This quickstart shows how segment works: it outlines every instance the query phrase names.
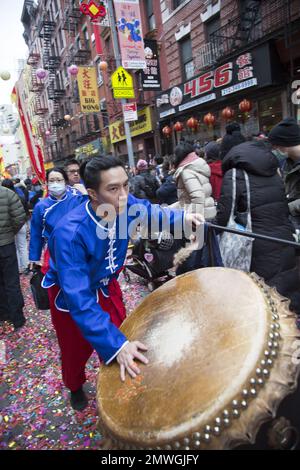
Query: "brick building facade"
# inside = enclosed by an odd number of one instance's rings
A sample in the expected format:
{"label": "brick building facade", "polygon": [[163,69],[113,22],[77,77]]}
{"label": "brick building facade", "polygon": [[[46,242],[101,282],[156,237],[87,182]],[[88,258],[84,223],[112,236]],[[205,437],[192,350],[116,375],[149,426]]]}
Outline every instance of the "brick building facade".
{"label": "brick building facade", "polygon": [[[299,24],[300,20],[300,0],[205,0],[142,0],[140,4],[144,39],[157,40],[161,75],[161,91],[144,91],[141,85],[141,71],[131,71],[135,84],[135,95],[140,117],[132,137],[135,160],[142,158],[150,159],[155,153],[170,153],[181,135],[203,142],[223,134],[226,123],[222,116],[222,110],[228,106],[234,111],[234,119],[239,120],[246,134],[256,133],[264,126],[270,128],[284,116],[297,113],[297,107],[292,103],[293,84],[300,76]],[[127,149],[122,120],[122,109],[118,100],[113,99],[110,83],[110,77],[116,67],[110,28],[100,28],[102,52],[99,56],[96,49],[95,32],[90,20],[79,11],[79,0],[40,0],[38,8],[32,0],[25,0],[22,18],[25,30],[24,36],[29,48],[28,63],[31,67],[32,81],[32,118],[36,124],[37,133],[42,141],[47,164],[57,163],[61,164],[75,155],[79,158],[92,155],[98,151],[112,152],[127,160]],[[101,113],[84,114],[80,110],[77,81],[68,74],[70,64],[96,66]],[[164,126],[172,127],[177,120],[184,124],[184,131],[178,136],[174,131],[171,138],[166,139],[161,131]],[[244,98],[252,103],[248,116],[240,112],[238,105]],[[215,125],[209,127],[204,124],[203,117],[208,111],[215,116]],[[187,129],[186,122],[190,117],[195,117],[199,123],[197,131]],[[48,70],[48,79],[36,80],[36,71],[39,67]],[[109,66],[106,72],[100,72],[99,61],[106,61]],[[246,53],[250,62],[242,67],[238,66]],[[175,106],[170,103],[172,89]],[[65,120],[64,115],[70,115],[71,120]]]}

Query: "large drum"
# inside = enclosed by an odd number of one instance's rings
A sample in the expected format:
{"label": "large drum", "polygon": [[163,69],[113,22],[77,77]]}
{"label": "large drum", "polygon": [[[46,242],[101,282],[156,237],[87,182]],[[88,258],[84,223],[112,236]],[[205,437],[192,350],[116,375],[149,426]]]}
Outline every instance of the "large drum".
{"label": "large drum", "polygon": [[[149,365],[141,365],[141,375],[134,379],[127,377],[125,384],[120,381],[118,363],[101,368],[98,379],[97,392],[100,431],[107,438],[106,447],[112,449],[221,449],[232,448],[245,443],[254,443],[262,424],[275,418],[279,405],[287,395],[296,391],[299,369],[299,332],[295,325],[295,316],[288,310],[288,301],[277,294],[255,275],[224,268],[208,268],[195,271],[173,279],[148,296],[123,324],[121,329],[129,339],[142,341],[148,348]],[[277,423],[269,434],[269,444],[275,448],[283,446],[285,441],[291,438],[295,444],[297,432],[289,421],[284,420]],[[299,407],[291,413],[299,413]]]}

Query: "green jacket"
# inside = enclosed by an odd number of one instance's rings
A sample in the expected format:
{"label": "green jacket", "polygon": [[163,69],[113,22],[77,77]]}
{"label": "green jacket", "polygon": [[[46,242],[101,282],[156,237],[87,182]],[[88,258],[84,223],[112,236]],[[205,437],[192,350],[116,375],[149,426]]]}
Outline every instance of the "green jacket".
{"label": "green jacket", "polygon": [[289,159],[287,159],[285,164],[283,168],[283,175],[286,195],[288,200],[289,208],[290,212],[292,216],[300,216],[300,161],[296,163]]}
{"label": "green jacket", "polygon": [[19,231],[26,221],[26,214],[20,199],[16,193],[4,187],[0,186],[0,246],[4,246],[14,242],[14,238],[15,234]]}

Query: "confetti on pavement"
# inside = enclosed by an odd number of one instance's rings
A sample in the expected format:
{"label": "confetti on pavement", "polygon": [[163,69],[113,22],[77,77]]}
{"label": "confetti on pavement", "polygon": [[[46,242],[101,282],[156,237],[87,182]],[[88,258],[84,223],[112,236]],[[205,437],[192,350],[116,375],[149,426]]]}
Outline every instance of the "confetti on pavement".
{"label": "confetti on pavement", "polygon": [[[59,449],[63,450],[78,449],[101,449],[101,436],[97,430],[96,392],[95,388],[98,365],[98,356],[94,353],[88,363],[86,369],[87,381],[85,385],[85,390],[89,398],[89,406],[82,412],[73,411],[69,403],[69,392],[62,383],[61,378],[59,350],[49,311],[37,311],[31,295],[29,283],[30,276],[21,276],[21,281],[25,304],[24,312],[27,319],[26,325],[15,333],[13,327],[6,322],[0,323],[0,449],[14,450],[21,449],[36,450]],[[130,273],[131,282],[127,284],[121,274],[120,281],[128,314],[132,311],[149,292],[143,281]]]}

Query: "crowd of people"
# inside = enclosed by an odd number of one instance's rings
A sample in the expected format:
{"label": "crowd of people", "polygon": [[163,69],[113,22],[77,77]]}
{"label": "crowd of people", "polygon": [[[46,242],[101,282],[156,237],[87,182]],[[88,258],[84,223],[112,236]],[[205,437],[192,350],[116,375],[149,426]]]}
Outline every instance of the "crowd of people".
{"label": "crowd of people", "polygon": [[[156,156],[153,161],[139,160],[135,169],[126,169],[122,161],[112,156],[96,156],[80,167],[76,160],[70,160],[64,169],[55,167],[48,171],[45,185],[35,179],[16,180],[3,179],[0,189],[0,321],[11,321],[16,329],[25,325],[26,320],[23,313],[24,302],[20,285],[20,276],[27,275],[34,269],[41,269],[44,275],[41,289],[47,289],[52,320],[61,352],[63,382],[70,391],[71,406],[75,409],[82,409],[88,404],[83,387],[85,380],[85,366],[93,350],[97,352],[101,361],[107,364],[116,359],[120,367],[120,378],[124,381],[126,371],[132,378],[141,373],[136,360],[147,363],[147,345],[128,340],[119,329],[126,315],[120,288],[117,280],[125,262],[130,234],[122,238],[118,230],[122,214],[127,207],[127,223],[136,219],[129,211],[135,204],[141,208],[140,225],[154,215],[160,227],[166,219],[171,229],[178,220],[197,227],[205,221],[225,228],[232,218],[241,231],[248,229],[250,219],[252,232],[293,242],[298,240],[300,225],[300,129],[295,119],[287,118],[270,130],[248,139],[243,136],[239,124],[234,122],[228,124],[223,138],[201,145],[183,138],[171,156],[164,157]],[[300,301],[299,254],[294,246],[282,245],[276,242],[256,239],[252,245],[249,271],[256,273],[290,300],[290,308],[300,316]],[[190,249],[185,270],[198,269],[197,259]],[[219,231],[214,234],[214,240],[221,240],[223,234]],[[110,216],[107,205],[114,209],[116,215]],[[185,240],[186,247],[192,246],[192,242]]]}

